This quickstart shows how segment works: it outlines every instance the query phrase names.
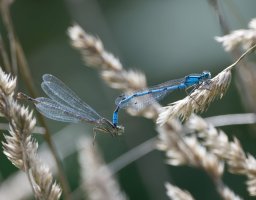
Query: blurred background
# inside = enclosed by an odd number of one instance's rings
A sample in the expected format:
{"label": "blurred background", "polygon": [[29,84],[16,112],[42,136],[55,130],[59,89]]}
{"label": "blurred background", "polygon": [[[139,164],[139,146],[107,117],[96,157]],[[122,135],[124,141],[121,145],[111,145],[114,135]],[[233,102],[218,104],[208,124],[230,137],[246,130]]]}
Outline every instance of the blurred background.
{"label": "blurred background", "polygon": [[[146,74],[148,85],[153,85],[172,79],[183,77],[191,73],[200,73],[205,70],[210,71],[213,76],[233,62],[231,56],[225,52],[221,44],[215,41],[213,37],[223,35],[216,12],[209,1],[196,0],[188,1],[162,0],[158,1],[148,0],[48,0],[25,0],[13,2],[10,8],[11,15],[16,33],[24,50],[34,81],[35,86],[40,94],[44,95],[40,87],[42,74],[49,73],[54,75],[62,80],[99,113],[110,120],[115,107],[114,100],[121,92],[109,88],[101,79],[97,71],[85,66],[79,53],[71,47],[67,32],[67,28],[77,22],[86,31],[101,38],[106,50],[113,53],[121,62],[126,69],[130,68],[140,70]],[[122,169],[115,174],[120,186],[130,199],[167,199],[164,184],[167,181],[189,191],[197,199],[220,199],[210,179],[204,172],[194,168],[185,167],[173,167],[165,164],[165,158],[164,153],[155,150]],[[106,163],[111,162],[129,150],[157,135],[154,122],[140,117],[132,117],[122,110],[120,114],[120,123],[125,126],[125,135],[115,138],[102,134],[98,134],[96,140]],[[55,135],[55,141],[59,153],[63,160],[64,169],[71,187],[71,191],[76,191],[79,185],[80,176],[76,150],[79,138],[85,134],[92,136],[92,126],[85,124],[73,125],[47,120],[51,133]],[[252,0],[225,0],[218,4],[223,17],[231,30],[242,28],[246,29],[250,20],[255,17],[256,2]],[[203,117],[227,114],[248,112],[252,110],[245,109],[233,79],[230,88],[224,98],[211,104],[207,112],[203,113]],[[255,129],[248,125],[221,127],[231,137],[236,136],[240,140],[245,151],[255,155],[256,151],[255,144]],[[223,181],[238,194],[246,199],[250,199],[246,190],[245,177],[226,173]],[[2,153],[0,159],[0,181],[2,185],[18,172]],[[162,106],[186,96],[185,92],[174,92],[161,102]],[[23,80],[19,78],[18,91],[27,92],[27,87]],[[35,135],[41,144],[40,149],[48,149],[41,135]],[[4,37],[5,30],[1,21],[1,31]],[[83,199],[78,195],[77,199]]]}

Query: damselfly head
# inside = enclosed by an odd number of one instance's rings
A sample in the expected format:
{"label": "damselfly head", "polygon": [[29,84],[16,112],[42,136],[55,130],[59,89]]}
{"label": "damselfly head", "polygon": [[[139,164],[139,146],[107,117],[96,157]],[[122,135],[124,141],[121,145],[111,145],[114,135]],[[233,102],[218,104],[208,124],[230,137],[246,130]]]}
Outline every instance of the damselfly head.
{"label": "damselfly head", "polygon": [[36,99],[34,99],[31,97],[21,92],[18,92],[16,97],[18,98],[16,99],[24,100],[28,100],[34,102],[32,103],[37,103]]}
{"label": "damselfly head", "polygon": [[119,125],[114,125],[112,122],[105,118],[101,118],[98,122],[98,124],[97,129],[104,132],[109,133],[113,136],[119,136],[123,134],[124,132],[124,127]]}
{"label": "damselfly head", "polygon": [[208,71],[203,71],[202,74],[203,79],[211,79],[211,73]]}

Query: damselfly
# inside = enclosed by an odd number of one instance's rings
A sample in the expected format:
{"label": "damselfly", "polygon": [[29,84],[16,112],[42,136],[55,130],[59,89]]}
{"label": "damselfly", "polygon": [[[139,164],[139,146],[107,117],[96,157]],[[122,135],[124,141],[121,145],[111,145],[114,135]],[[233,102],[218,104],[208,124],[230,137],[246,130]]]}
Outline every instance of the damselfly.
{"label": "damselfly", "polygon": [[99,131],[109,133],[113,136],[120,135],[124,133],[124,126],[117,126],[113,124],[107,119],[98,114],[95,110],[82,100],[69,88],[60,80],[54,76],[50,74],[46,74],[42,76],[43,80],[41,87],[48,97],[39,97],[34,99],[22,93],[19,93],[18,97],[28,99],[32,101],[36,107],[36,108],[41,114],[50,119],[63,122],[69,122],[73,123],[84,122],[90,123],[94,125],[93,131],[94,133],[94,138],[96,135],[96,131]]}
{"label": "damselfly", "polygon": [[181,89],[186,89],[192,87],[196,88],[204,82],[210,79],[211,77],[211,73],[207,71],[205,71],[200,74],[191,74],[180,79],[172,80],[166,82],[146,89],[138,91],[136,91],[130,94],[123,94],[118,97],[115,101],[115,103],[117,106],[113,114],[112,122],[114,126],[117,126],[118,122],[118,112],[120,108],[124,108],[131,107],[136,109],[139,110],[143,108],[148,105],[152,104],[153,102],[161,100],[165,95],[173,91]]}

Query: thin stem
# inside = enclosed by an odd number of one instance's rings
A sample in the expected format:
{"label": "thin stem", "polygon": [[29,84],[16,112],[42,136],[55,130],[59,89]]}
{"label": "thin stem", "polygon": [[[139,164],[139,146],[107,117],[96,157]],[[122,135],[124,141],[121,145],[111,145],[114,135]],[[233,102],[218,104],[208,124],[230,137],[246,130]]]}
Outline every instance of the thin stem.
{"label": "thin stem", "polygon": [[253,52],[256,48],[256,44],[255,44],[251,47],[245,52],[232,64],[223,70],[224,71],[232,70],[232,68],[236,65],[247,55]]}
{"label": "thin stem", "polygon": [[1,12],[3,20],[4,23],[8,33],[10,46],[11,65],[12,71],[16,76],[17,74],[17,63],[16,46],[16,40],[14,32],[14,28],[13,27],[12,22],[9,11],[9,5],[8,3],[3,1],[2,3],[1,1]]}
{"label": "thin stem", "polygon": [[33,78],[31,74],[31,72],[28,66],[28,64],[22,47],[18,39],[16,41],[16,52],[19,65],[19,71],[25,83],[28,88],[28,90],[32,97],[38,96],[37,95],[37,94]]}
{"label": "thin stem", "polygon": [[146,141],[129,151],[125,153],[121,156],[110,163],[109,162],[108,166],[114,174],[118,172],[118,171],[122,169],[126,166],[144,156],[145,155],[146,155],[155,149],[156,137],[154,137]]}
{"label": "thin stem", "polygon": [[207,123],[211,123],[212,124],[216,127],[226,126],[233,125],[238,125],[251,124],[255,124],[256,122],[256,114],[254,113],[246,113],[242,114],[232,114],[222,115],[210,117],[204,118],[204,119]]}
{"label": "thin stem", "polygon": [[10,73],[11,71],[11,67],[8,56],[4,43],[1,33],[0,34],[0,53],[3,60],[3,64],[6,71]]}

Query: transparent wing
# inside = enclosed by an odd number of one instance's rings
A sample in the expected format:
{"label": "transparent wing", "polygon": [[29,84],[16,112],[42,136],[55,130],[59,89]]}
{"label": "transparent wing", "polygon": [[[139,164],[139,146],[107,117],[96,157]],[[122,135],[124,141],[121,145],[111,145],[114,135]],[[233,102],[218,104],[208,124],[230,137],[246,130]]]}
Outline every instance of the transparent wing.
{"label": "transparent wing", "polygon": [[126,108],[130,107],[135,109],[137,110],[141,110],[145,108],[145,107],[150,105],[156,102],[161,100],[167,93],[167,91],[163,91],[165,92],[158,93],[154,93],[148,94],[141,96],[132,98],[131,100],[125,103],[120,104],[119,107],[122,108]]}
{"label": "transparent wing", "polygon": [[40,97],[35,99],[36,102],[35,105],[38,111],[46,117],[50,119],[51,119],[64,122],[70,122],[75,123],[79,122],[84,121],[91,123],[95,123],[95,120],[90,119],[87,115],[84,115],[84,113],[78,112],[74,109],[70,107],[67,107],[61,104],[59,104],[51,99],[43,97]]}
{"label": "transparent wing", "polygon": [[49,74],[45,74],[44,76],[43,74],[43,81],[41,85],[41,86],[44,91],[49,97],[60,105],[65,106],[63,107],[68,107],[72,108],[79,113],[83,114],[84,117],[85,115],[87,119],[92,120],[96,120],[102,118],[96,111],[83,101],[69,88],[60,80],[54,76]]}
{"label": "transparent wing", "polygon": [[[123,94],[116,98],[115,103],[117,106],[118,104],[120,108],[124,108],[131,107],[140,110],[151,104],[152,104],[157,101],[160,101],[167,94],[172,92],[176,89],[178,89],[179,84],[183,83],[185,79],[183,77],[182,79],[178,79],[165,82],[146,89],[144,90],[137,91],[129,94]],[[121,102],[125,99],[131,97],[129,96],[134,96],[129,101]],[[136,94],[145,94],[140,96],[141,95],[136,96]],[[164,89],[169,89],[167,90],[162,90]]]}
{"label": "transparent wing", "polygon": [[50,119],[51,119],[64,122],[72,122],[74,123],[82,121],[86,121],[91,122],[90,120],[86,120],[86,116],[82,116],[84,115],[82,113],[78,113],[74,110],[72,108],[66,107],[60,104],[59,104],[51,99],[43,97],[40,97],[35,99],[36,102],[35,105],[38,111],[46,117]]}

